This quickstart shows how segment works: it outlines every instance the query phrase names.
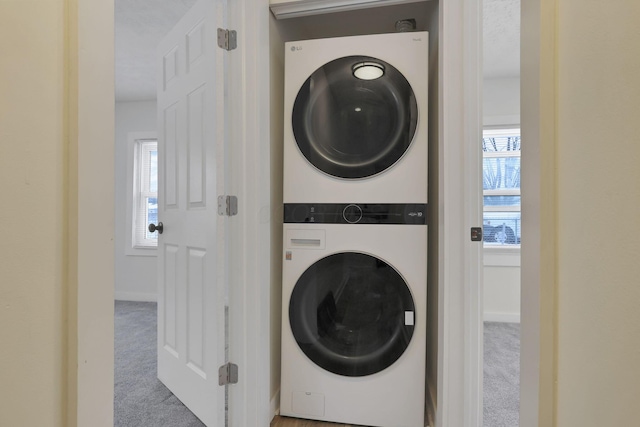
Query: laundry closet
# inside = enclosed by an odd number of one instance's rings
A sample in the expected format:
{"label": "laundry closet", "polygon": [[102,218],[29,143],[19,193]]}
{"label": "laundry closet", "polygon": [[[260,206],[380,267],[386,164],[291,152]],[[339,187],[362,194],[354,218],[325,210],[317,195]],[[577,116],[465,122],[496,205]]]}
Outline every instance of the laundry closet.
{"label": "laundry closet", "polygon": [[[438,370],[438,258],[439,118],[442,107],[439,103],[439,0],[317,2],[272,0],[270,30],[270,98],[272,209],[271,380],[272,406],[287,416],[366,425],[392,425],[394,418],[384,419],[385,413],[410,413],[401,425],[424,425],[424,407],[433,412]],[[381,75],[392,80],[390,92],[382,97],[391,101],[390,111],[401,110],[398,129],[387,129],[375,119],[388,116],[386,112],[371,113],[376,125],[368,139],[375,140],[377,132],[398,135],[399,144],[383,156],[375,155],[349,163],[350,142],[344,140],[341,147],[318,148],[323,137],[335,141],[339,126],[326,116],[329,100],[307,88],[307,96],[295,95],[307,76],[320,70],[307,86],[331,84],[330,70],[343,68],[347,79],[356,76],[356,68],[367,67],[374,81]],[[347,340],[363,340],[364,336],[337,337],[336,326],[322,328],[317,324],[341,311],[335,295],[358,297],[357,285],[321,290],[322,273],[328,275],[325,283],[348,282],[374,264],[377,272],[359,283],[375,283],[377,276],[386,283],[373,293],[381,295],[388,283],[399,283],[390,292],[398,319],[377,320],[381,324],[396,325],[376,348],[362,354],[352,349],[333,352]],[[305,103],[316,102],[321,110],[316,118],[296,117],[296,110],[312,111]],[[347,120],[358,121],[365,107],[345,101],[349,109]],[[297,60],[304,71],[285,70],[285,45],[288,64]],[[380,363],[350,364],[349,359],[383,359]],[[327,346],[304,345],[317,340],[318,335],[327,335]],[[357,90],[369,91],[371,83],[358,86]],[[367,397],[366,390],[379,390],[371,397]],[[294,139],[298,145],[295,150],[288,146]],[[336,92],[350,90],[337,84]],[[335,273],[346,264],[349,271]],[[306,280],[309,286],[292,286]]]}

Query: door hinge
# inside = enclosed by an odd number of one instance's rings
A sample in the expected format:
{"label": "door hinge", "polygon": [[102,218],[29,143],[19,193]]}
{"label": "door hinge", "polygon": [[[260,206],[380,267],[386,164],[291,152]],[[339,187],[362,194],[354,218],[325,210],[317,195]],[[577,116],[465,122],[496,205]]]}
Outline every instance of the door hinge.
{"label": "door hinge", "polygon": [[229,362],[219,368],[219,385],[221,386],[230,384],[234,384],[238,383],[238,365]]}
{"label": "door hinge", "polygon": [[471,230],[471,241],[482,241],[483,237],[483,231],[482,227],[472,227]]}
{"label": "door hinge", "polygon": [[236,196],[226,196],[218,196],[218,214],[220,215],[233,216],[237,215],[238,211],[238,200]]}
{"label": "door hinge", "polygon": [[229,30],[221,28],[218,28],[217,32],[218,46],[223,49],[230,51],[236,49],[237,45],[237,32],[234,30]]}

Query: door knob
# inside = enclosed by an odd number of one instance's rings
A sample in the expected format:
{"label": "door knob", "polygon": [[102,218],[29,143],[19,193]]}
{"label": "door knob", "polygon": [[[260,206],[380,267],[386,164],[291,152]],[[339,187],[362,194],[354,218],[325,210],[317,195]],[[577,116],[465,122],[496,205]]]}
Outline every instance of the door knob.
{"label": "door knob", "polygon": [[161,222],[160,221],[157,225],[152,223],[153,224],[149,224],[148,228],[149,232],[154,233],[152,232],[158,231],[159,235],[163,233],[163,223]]}

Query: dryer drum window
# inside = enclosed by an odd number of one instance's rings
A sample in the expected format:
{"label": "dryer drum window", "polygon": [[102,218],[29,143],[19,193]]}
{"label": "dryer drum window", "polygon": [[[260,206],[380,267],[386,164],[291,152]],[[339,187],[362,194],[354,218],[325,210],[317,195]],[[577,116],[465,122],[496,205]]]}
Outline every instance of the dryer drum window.
{"label": "dryer drum window", "polygon": [[407,79],[392,65],[379,59],[367,56],[350,56],[333,60],[313,72],[300,89],[295,100],[292,115],[292,128],[297,145],[308,161],[321,171],[333,176],[350,179],[363,178],[375,175],[389,168],[401,158],[409,147],[415,134],[418,118],[417,104],[414,93]]}
{"label": "dryer drum window", "polygon": [[393,364],[404,352],[410,343],[414,329],[414,302],[407,284],[395,269],[380,259],[366,254],[351,252],[341,252],[324,258],[311,265],[299,278],[292,293],[289,306],[289,319],[292,332],[301,350],[316,364],[326,370],[343,376],[358,377],[380,372]]}

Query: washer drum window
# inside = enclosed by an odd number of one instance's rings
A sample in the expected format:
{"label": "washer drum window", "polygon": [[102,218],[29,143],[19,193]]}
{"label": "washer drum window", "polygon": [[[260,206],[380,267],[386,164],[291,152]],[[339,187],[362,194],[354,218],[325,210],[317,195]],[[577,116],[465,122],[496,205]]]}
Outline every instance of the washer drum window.
{"label": "washer drum window", "polygon": [[395,164],[404,154],[409,147],[415,134],[418,117],[417,105],[414,93],[406,78],[392,65],[379,59],[367,56],[350,56],[334,60],[317,69],[304,83],[295,99],[292,116],[292,124],[294,136],[300,150],[309,162],[321,171],[333,176],[350,179],[363,178],[378,174]]}
{"label": "washer drum window", "polygon": [[369,375],[383,370],[392,365],[406,350],[413,334],[415,319],[414,303],[410,291],[402,277],[392,266],[375,257],[357,252],[343,252],[328,256],[311,265],[299,278],[292,293],[289,306],[289,319],[292,332],[301,350],[316,364],[326,370],[344,376],[356,377]]}

